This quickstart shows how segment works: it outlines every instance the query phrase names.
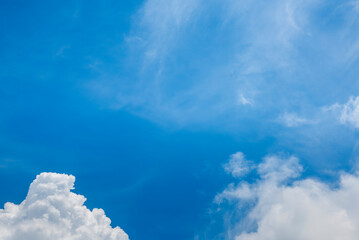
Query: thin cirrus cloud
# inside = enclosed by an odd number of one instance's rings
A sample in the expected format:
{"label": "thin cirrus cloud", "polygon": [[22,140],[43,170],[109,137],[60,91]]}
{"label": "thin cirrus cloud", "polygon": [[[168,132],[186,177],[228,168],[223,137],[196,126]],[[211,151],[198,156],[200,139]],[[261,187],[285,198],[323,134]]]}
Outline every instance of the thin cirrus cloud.
{"label": "thin cirrus cloud", "polygon": [[234,112],[233,122],[244,116],[240,112],[243,107],[253,106],[252,102],[258,102],[261,107],[265,106],[263,99],[267,97],[272,87],[268,88],[263,75],[270,71],[286,71],[290,64],[294,47],[292,43],[296,38],[305,35],[307,13],[316,4],[300,3],[293,1],[276,1],[269,3],[254,4],[250,1],[244,1],[239,4],[232,1],[177,1],[147,0],[135,16],[132,29],[124,40],[129,53],[127,66],[133,64],[133,70],[136,74],[131,81],[114,75],[105,76],[94,82],[91,89],[101,97],[109,99],[109,105],[113,108],[124,108],[155,121],[167,120],[175,124],[184,125],[206,121],[210,122]]}
{"label": "thin cirrus cloud", "polygon": [[[262,163],[254,166],[259,177],[255,182],[251,183],[240,181],[237,185],[232,184],[215,198],[218,205],[226,201],[235,202],[234,208],[240,211],[243,216],[230,230],[230,239],[243,240],[284,240],[288,239],[297,240],[307,239],[311,240],[324,239],[333,240],[337,239],[350,240],[356,240],[359,233],[359,209],[356,204],[359,200],[359,176],[356,174],[342,173],[337,187],[333,187],[318,180],[308,178],[298,179],[303,171],[302,167],[299,163],[299,159],[293,156],[270,155],[265,157]],[[242,211],[247,207],[250,211]]]}
{"label": "thin cirrus cloud", "polygon": [[143,53],[144,60],[146,65],[158,61],[162,63],[171,51],[171,46],[174,47],[179,36],[186,27],[191,21],[200,2],[200,0],[186,0],[182,1],[176,0],[169,1],[159,0],[151,0],[145,2],[138,12],[136,18],[137,19],[136,26],[133,33],[126,40],[128,44],[137,44],[141,42],[140,47],[146,50]]}
{"label": "thin cirrus cloud", "polygon": [[[300,155],[304,161],[310,164],[344,163],[338,153],[351,148],[355,142],[354,135],[338,124],[337,117],[319,110],[324,106],[337,102],[352,95],[358,95],[359,83],[356,79],[358,75],[359,24],[357,8],[351,0],[330,2],[321,0],[309,1],[278,0],[272,1],[222,1],[218,0],[208,1],[147,0],[134,15],[132,26],[122,43],[127,55],[119,60],[121,64],[115,63],[111,73],[103,72],[89,84],[91,94],[97,95],[95,99],[114,111],[124,110],[164,126],[172,128],[216,130],[249,139],[258,140],[273,138],[279,151],[285,148]],[[125,70],[121,69],[120,65],[125,66]]]}
{"label": "thin cirrus cloud", "polygon": [[19,205],[10,202],[6,203],[4,209],[0,209],[0,239],[13,240],[42,240],[55,239],[78,240],[86,240],[90,239],[97,240],[101,240],[105,239],[112,240],[127,240],[129,239],[126,233],[118,227],[112,228],[110,219],[106,217],[104,211],[96,208],[91,211],[84,204],[86,197],[70,192],[73,188],[75,177],[71,175],[52,173],[41,173],[31,184],[26,199]]}
{"label": "thin cirrus cloud", "polygon": [[[271,123],[283,112],[310,111],[332,102],[332,97],[340,90],[343,95],[353,94],[351,89],[338,87],[336,83],[339,79],[344,82],[356,84],[353,78],[338,69],[347,69],[349,73],[357,71],[356,66],[358,39],[349,36],[356,31],[358,24],[355,17],[358,13],[351,1],[327,3],[321,0],[311,1],[239,1],[180,1],[146,0],[133,19],[132,28],[125,37],[123,43],[128,55],[124,61],[127,68],[125,73],[132,72],[131,76],[122,76],[120,71],[110,74],[104,73],[90,84],[91,92],[95,94],[110,107],[114,109],[125,109],[141,116],[157,122],[183,126],[199,123],[205,123],[223,126],[225,121],[239,124],[260,114]],[[318,12],[323,16],[318,19]]]}
{"label": "thin cirrus cloud", "polygon": [[285,113],[281,115],[279,119],[281,123],[288,127],[297,127],[302,125],[309,124],[310,122],[308,119],[301,117],[294,113],[289,113],[285,112]]}

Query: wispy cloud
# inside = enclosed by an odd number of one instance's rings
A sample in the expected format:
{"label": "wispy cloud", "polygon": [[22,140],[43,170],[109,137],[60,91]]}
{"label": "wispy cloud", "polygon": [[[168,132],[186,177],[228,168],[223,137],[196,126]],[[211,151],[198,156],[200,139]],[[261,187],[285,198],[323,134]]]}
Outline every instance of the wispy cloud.
{"label": "wispy cloud", "polygon": [[[118,71],[119,66],[115,64],[113,73],[104,72],[89,85],[92,92],[113,109],[124,109],[153,121],[174,126],[204,125],[230,126],[239,125],[255,116],[261,116],[263,122],[272,123],[287,109],[287,113],[282,116],[283,123],[289,128],[310,123],[303,117],[294,115],[295,110],[306,110],[298,112],[310,112],[331,100],[331,96],[338,90],[338,70],[348,66],[353,72],[357,57],[349,57],[351,64],[342,60],[356,45],[356,41],[348,41],[351,32],[358,24],[350,18],[346,18],[347,13],[353,14],[353,4],[334,3],[328,5],[323,0],[307,1],[288,1],[278,0],[269,2],[263,1],[209,1],[147,0],[133,18],[132,28],[124,39],[124,46],[127,54],[126,58],[121,60],[125,68]],[[340,25],[333,23],[335,19],[342,19]],[[348,94],[348,89],[342,88],[343,94]],[[325,17],[318,19],[318,11]],[[348,82],[355,81],[349,78]]]}
{"label": "wispy cloud", "polygon": [[328,107],[323,108],[324,112],[331,111],[335,112],[340,123],[351,126],[355,128],[359,128],[359,96],[355,97],[351,96],[353,97],[350,97],[349,101],[344,104],[342,104],[336,103]]}
{"label": "wispy cloud", "polygon": [[182,1],[178,0],[167,1],[163,0],[147,0],[135,17],[134,27],[133,31],[126,39],[127,43],[130,47],[134,47],[133,44],[142,49],[144,64],[148,65],[155,62],[161,64],[168,56],[170,54],[171,48],[176,46],[182,37],[181,34],[185,34],[185,29],[191,21],[196,11],[199,6],[200,0],[186,0]]}
{"label": "wispy cloud", "polygon": [[238,100],[239,104],[244,105],[252,105],[252,101],[247,98],[242,94],[239,94],[238,96]]}
{"label": "wispy cloud", "polygon": [[297,114],[293,113],[288,113],[286,112],[279,117],[279,121],[283,123],[285,126],[290,127],[297,127],[301,125],[310,123],[310,121],[308,119],[300,117]]}
{"label": "wispy cloud", "polygon": [[72,48],[68,45],[66,45],[61,47],[60,47],[54,56],[55,57],[64,57],[64,54],[66,50]]}

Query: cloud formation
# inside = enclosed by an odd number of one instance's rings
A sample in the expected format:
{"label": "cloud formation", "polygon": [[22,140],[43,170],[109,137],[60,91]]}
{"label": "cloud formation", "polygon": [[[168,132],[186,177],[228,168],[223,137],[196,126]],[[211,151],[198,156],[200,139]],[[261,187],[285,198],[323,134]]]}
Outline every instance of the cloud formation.
{"label": "cloud formation", "polygon": [[127,39],[129,45],[130,44],[141,42],[141,47],[144,47],[144,52],[145,64],[153,63],[157,61],[162,61],[167,56],[168,52],[173,44],[176,44],[176,41],[182,31],[191,20],[200,1],[198,0],[174,0],[170,1],[160,0],[147,0],[140,10],[137,17],[137,28],[135,31],[134,35]]}
{"label": "cloud formation", "polygon": [[76,194],[71,191],[74,187],[75,177],[71,175],[52,173],[41,173],[31,184],[26,199],[19,205],[9,202],[5,204],[4,209],[0,209],[0,240],[47,240],[52,239],[75,240],[127,240],[129,239],[126,233],[118,227],[113,228],[110,226],[111,220],[106,217],[103,210],[95,208],[91,211],[83,203],[87,200],[84,196]]}
{"label": "cloud formation", "polygon": [[[131,29],[123,40],[123,46],[127,53],[125,58],[114,64],[112,71],[105,71],[87,85],[92,93],[112,109],[122,109],[156,122],[182,127],[196,125],[213,125],[217,127],[231,129],[235,127],[242,128],[247,122],[260,116],[260,123],[266,124],[275,122],[285,112],[281,120],[288,127],[307,125],[312,122],[302,116],[309,116],[320,107],[332,101],[339,91],[344,96],[352,95],[357,86],[354,78],[346,76],[340,69],[346,69],[356,77],[359,44],[358,35],[357,7],[351,0],[329,2],[321,0],[306,1],[280,0],[255,2],[246,0],[242,1],[165,0],[146,0],[134,15]],[[119,65],[127,66],[120,71]],[[338,86],[338,81],[343,82],[342,86]],[[292,112],[297,112],[302,115],[297,116]]]}
{"label": "cloud formation", "polygon": [[242,152],[238,152],[236,153],[231,155],[228,163],[224,165],[224,168],[226,172],[231,173],[233,177],[240,177],[245,175],[251,170],[252,166],[252,162],[251,162],[247,160]]}
{"label": "cloud formation", "polygon": [[349,101],[346,103],[340,106],[341,108],[340,122],[344,124],[348,124],[356,128],[359,128],[359,96],[355,97],[350,97]]}
{"label": "cloud formation", "polygon": [[334,112],[338,115],[338,119],[340,122],[342,124],[354,127],[355,128],[359,128],[359,96],[355,97],[351,96],[347,102],[343,104],[336,103],[328,107],[323,108],[324,112],[330,111]]}
{"label": "cloud formation", "polygon": [[[272,79],[269,88],[262,75],[271,72],[294,71],[295,41],[306,35],[308,19],[318,1],[310,2],[277,0],[269,3],[264,1],[257,5],[251,1],[243,1],[236,3],[232,1],[174,0],[169,1],[159,0],[146,0],[134,16],[131,30],[124,40],[124,44],[129,53],[126,61],[128,66],[133,66],[134,75],[127,82],[128,77],[110,76],[106,74],[90,85],[90,89],[102,99],[109,102],[110,107],[114,109],[125,109],[155,121],[164,122],[168,121],[180,125],[188,125],[221,119],[229,119],[228,114],[232,115],[231,120],[235,121],[246,116],[242,111],[253,111],[266,109],[265,105],[274,104],[267,100],[276,88],[277,80]],[[251,105],[251,110],[242,110]]]}
{"label": "cloud formation", "polygon": [[280,120],[285,126],[290,127],[297,127],[304,124],[308,124],[309,122],[310,121],[306,119],[298,116],[297,114],[293,113],[289,113],[285,112],[284,114],[280,116]]}
{"label": "cloud formation", "polygon": [[234,239],[239,240],[311,240],[323,239],[334,240],[338,239],[345,240],[355,240],[359,234],[359,209],[358,205],[359,199],[359,176],[355,174],[342,174],[338,186],[334,188],[325,183],[312,179],[293,180],[303,171],[298,158],[291,156],[289,158],[273,155],[265,157],[263,162],[256,167],[260,179],[254,183],[240,182],[236,187],[233,183],[223,192],[216,197],[217,202],[228,200],[236,202],[238,208],[242,207],[248,202],[251,207],[248,213],[238,224]]}

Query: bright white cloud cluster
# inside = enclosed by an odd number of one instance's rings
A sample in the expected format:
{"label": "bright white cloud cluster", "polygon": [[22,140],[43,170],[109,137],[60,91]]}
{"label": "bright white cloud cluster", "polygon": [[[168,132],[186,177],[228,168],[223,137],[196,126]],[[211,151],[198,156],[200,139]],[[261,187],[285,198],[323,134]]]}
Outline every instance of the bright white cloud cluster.
{"label": "bright white cloud cluster", "polygon": [[114,228],[110,226],[111,220],[105,216],[104,210],[95,208],[91,212],[84,204],[86,197],[71,192],[74,185],[75,177],[71,175],[52,173],[43,173],[38,175],[31,185],[26,199],[20,204],[6,203],[4,209],[0,210],[0,240],[47,240],[51,239],[74,240],[128,240],[128,236],[123,230],[118,227]]}
{"label": "bright white cloud cluster", "polygon": [[[257,171],[260,177],[258,181],[254,183],[241,182],[237,186],[231,185],[222,193],[218,195],[216,199],[219,202],[226,200],[237,201],[241,203],[252,203],[254,206],[246,217],[242,218],[242,222],[238,224],[239,229],[234,238],[238,240],[316,240],[320,239],[333,240],[354,240],[358,239],[359,233],[359,175],[342,174],[338,187],[333,188],[317,180],[312,179],[308,179],[293,181],[293,179],[299,176],[302,169],[297,158],[293,157],[285,158],[278,156],[270,156],[265,158],[263,162],[257,166]],[[238,206],[244,206],[239,203]]]}

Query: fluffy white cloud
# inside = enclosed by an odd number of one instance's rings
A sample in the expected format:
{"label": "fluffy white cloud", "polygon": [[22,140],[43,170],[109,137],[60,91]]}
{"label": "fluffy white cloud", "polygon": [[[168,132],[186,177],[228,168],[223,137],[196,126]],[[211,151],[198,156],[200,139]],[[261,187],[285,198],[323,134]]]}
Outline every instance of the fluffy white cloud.
{"label": "fluffy white cloud", "polygon": [[87,200],[84,196],[76,194],[71,191],[74,187],[75,177],[71,175],[52,173],[41,173],[31,184],[26,199],[20,204],[6,203],[4,209],[0,209],[0,240],[47,240],[51,239],[74,240],[128,240],[128,236],[123,230],[118,227],[112,228],[110,219],[106,217],[104,211],[96,208],[91,211],[83,203]]}
{"label": "fluffy white cloud", "polygon": [[257,169],[260,179],[254,183],[241,182],[236,187],[233,183],[222,193],[217,196],[217,201],[231,200],[242,203],[235,206],[244,206],[244,203],[251,203],[245,206],[253,206],[248,213],[237,226],[238,231],[235,235],[235,240],[316,240],[320,239],[333,240],[353,240],[358,239],[359,233],[359,176],[355,174],[342,174],[338,186],[334,188],[324,183],[314,179],[290,180],[300,175],[302,168],[295,157],[284,158],[279,156],[265,157],[263,163],[259,164]]}

